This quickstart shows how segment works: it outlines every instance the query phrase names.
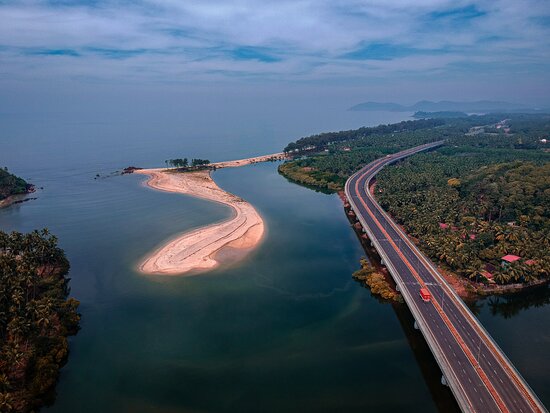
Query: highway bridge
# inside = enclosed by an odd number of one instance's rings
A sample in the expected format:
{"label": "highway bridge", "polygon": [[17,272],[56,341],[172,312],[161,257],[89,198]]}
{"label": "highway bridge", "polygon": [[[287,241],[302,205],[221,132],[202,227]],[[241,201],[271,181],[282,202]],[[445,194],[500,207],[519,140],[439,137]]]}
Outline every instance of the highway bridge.
{"label": "highway bridge", "polygon": [[[380,206],[369,189],[374,177],[384,167],[416,153],[432,149],[442,145],[442,141],[416,147],[376,160],[363,168],[348,179],[345,190],[348,201],[367,235],[394,279],[397,286],[414,317],[416,326],[420,329],[442,371],[442,383],[449,386],[463,412],[543,412],[547,411],[530,387],[488,333],[441,275],[434,264],[423,254],[384,210]],[[424,302],[419,293],[421,288],[427,288],[431,294],[431,301]]]}

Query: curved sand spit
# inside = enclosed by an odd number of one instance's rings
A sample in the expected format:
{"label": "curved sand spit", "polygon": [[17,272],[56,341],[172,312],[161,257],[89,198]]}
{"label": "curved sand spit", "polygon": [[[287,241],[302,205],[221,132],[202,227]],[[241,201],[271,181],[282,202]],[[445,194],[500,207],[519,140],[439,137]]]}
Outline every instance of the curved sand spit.
{"label": "curved sand spit", "polygon": [[165,169],[143,169],[135,172],[151,176],[146,185],[164,191],[181,193],[225,204],[234,210],[233,217],[226,221],[194,230],[180,235],[146,257],[139,267],[140,271],[151,274],[180,275],[193,270],[205,270],[212,269],[220,264],[215,255],[223,249],[227,251],[229,247],[240,251],[239,257],[260,243],[264,232],[264,224],[261,217],[251,204],[242,199],[219,188],[210,175],[210,171],[201,171],[181,173],[172,172]]}

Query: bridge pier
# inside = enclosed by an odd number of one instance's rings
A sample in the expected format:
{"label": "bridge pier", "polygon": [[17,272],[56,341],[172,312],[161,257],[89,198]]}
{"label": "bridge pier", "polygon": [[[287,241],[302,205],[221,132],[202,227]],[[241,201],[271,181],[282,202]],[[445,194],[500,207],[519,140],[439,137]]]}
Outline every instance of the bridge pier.
{"label": "bridge pier", "polygon": [[448,383],[444,375],[442,373],[441,380],[441,384],[448,387]]}
{"label": "bridge pier", "polygon": [[414,324],[414,328],[415,330],[419,330],[419,327],[417,322],[415,319]]}

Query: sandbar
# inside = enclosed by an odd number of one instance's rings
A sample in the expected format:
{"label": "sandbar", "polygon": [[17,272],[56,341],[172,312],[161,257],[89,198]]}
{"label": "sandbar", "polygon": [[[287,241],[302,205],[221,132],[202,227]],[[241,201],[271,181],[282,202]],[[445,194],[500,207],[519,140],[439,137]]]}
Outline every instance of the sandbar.
{"label": "sandbar", "polygon": [[[139,269],[142,273],[165,275],[188,275],[201,271],[211,270],[219,266],[224,256],[232,255],[240,258],[253,249],[261,242],[265,230],[263,221],[260,215],[250,203],[220,188],[214,181],[209,170],[205,170],[189,172],[178,172],[160,167],[159,169],[138,169],[134,173],[149,175],[146,185],[157,190],[184,194],[224,204],[233,209],[233,214],[231,218],[222,222],[199,228],[179,235],[148,255],[139,265]],[[212,164],[218,167],[235,167],[271,159],[274,155],[266,155],[266,157],[250,158],[251,159]],[[222,254],[224,250],[238,250],[240,254]]]}

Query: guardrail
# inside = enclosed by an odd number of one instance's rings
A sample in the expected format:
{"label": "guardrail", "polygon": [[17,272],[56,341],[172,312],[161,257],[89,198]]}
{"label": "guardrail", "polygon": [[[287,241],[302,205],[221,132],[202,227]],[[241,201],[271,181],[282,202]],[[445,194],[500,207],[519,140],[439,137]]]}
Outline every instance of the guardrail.
{"label": "guardrail", "polygon": [[[434,142],[404,151],[398,156],[393,156],[389,159],[382,158],[370,164],[374,169],[365,184],[365,193],[394,229],[400,234],[414,254],[420,258],[445,291],[448,292],[459,309],[474,325],[479,334],[484,340],[486,348],[490,345],[500,358],[504,368],[523,394],[542,412],[546,411],[543,405],[525,380],[502,351],[498,345],[443,277],[439,273],[431,261],[410,241],[408,237],[386,212],[380,206],[369,191],[370,182],[378,172],[386,166],[419,152],[434,148],[442,145],[444,141]],[[345,193],[359,221],[397,284],[433,354],[441,369],[443,374],[461,409],[465,411],[472,411],[472,406],[462,386],[444,353],[428,327],[426,321],[417,307],[416,303],[405,286],[399,274],[394,267],[391,261],[363,218],[361,214],[357,214],[358,209],[349,189],[349,183],[358,175],[364,173],[365,167],[348,178],[345,187]]]}

